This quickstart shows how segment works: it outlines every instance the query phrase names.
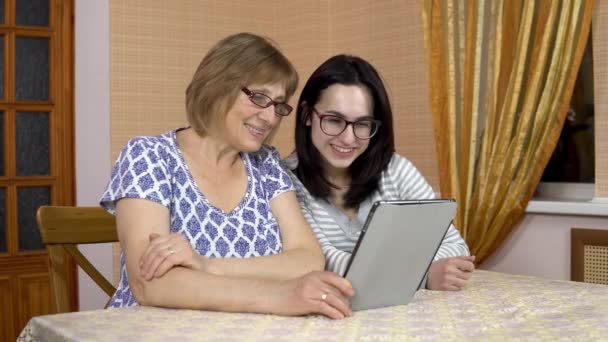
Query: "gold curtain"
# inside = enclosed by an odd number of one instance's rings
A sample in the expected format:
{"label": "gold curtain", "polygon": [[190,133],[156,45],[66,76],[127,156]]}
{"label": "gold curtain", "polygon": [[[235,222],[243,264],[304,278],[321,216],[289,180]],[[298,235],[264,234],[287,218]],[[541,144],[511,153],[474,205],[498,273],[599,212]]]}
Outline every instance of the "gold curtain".
{"label": "gold curtain", "polygon": [[442,196],[455,198],[459,205],[455,223],[462,233],[478,263],[482,262],[498,248],[520,220],[556,145],[569,106],[569,102],[590,28],[593,0],[495,0],[489,1],[423,0],[423,22],[429,72],[430,97],[437,151]]}

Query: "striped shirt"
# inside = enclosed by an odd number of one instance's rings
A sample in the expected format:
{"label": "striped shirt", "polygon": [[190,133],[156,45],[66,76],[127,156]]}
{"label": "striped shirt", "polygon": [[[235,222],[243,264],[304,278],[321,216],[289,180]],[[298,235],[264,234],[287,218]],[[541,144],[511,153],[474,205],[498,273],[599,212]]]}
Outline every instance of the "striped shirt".
{"label": "striped shirt", "polygon": [[[326,269],[338,274],[343,275],[361,231],[361,225],[354,225],[359,228],[354,230],[352,226],[345,227],[336,222],[335,214],[328,211],[328,201],[324,199],[313,197],[292,171],[297,167],[298,162],[296,154],[292,154],[283,160],[283,164],[292,178],[303,213],[318,239],[326,259]],[[379,187],[372,195],[370,201],[367,200],[360,206],[361,210],[369,210],[369,205],[365,204],[381,200],[435,199],[435,195],[431,187],[412,163],[398,154],[394,154],[386,169],[382,172]],[[469,255],[469,250],[458,230],[451,224],[434,259],[435,260],[456,256]]]}

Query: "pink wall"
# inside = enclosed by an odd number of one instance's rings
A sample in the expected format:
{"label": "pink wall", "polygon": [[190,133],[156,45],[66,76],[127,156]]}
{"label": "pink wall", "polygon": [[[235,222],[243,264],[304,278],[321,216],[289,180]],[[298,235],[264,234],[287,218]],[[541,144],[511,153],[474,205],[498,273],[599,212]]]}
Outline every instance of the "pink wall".
{"label": "pink wall", "polygon": [[[75,92],[76,190],[77,206],[96,206],[110,174],[110,142],[109,49],[109,0],[75,0]],[[87,310],[103,308],[108,298],[96,284],[79,268],[80,310]],[[108,279],[112,280],[112,252],[110,244],[79,246],[79,248]]]}
{"label": "pink wall", "polygon": [[577,228],[602,229],[608,230],[608,217],[527,214],[514,233],[496,253],[480,267],[484,269],[508,273],[523,274],[561,280],[570,280],[570,228]]}

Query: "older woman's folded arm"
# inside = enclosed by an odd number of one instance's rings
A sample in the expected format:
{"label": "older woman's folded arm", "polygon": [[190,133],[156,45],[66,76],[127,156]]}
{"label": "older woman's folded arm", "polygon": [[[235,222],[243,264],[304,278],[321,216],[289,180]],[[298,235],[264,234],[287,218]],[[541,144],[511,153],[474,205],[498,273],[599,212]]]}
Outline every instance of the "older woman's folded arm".
{"label": "older woman's folded arm", "polygon": [[263,306],[272,294],[268,292],[279,284],[267,280],[220,276],[214,275],[197,269],[180,266],[173,267],[161,277],[154,277],[149,280],[144,279],[141,273],[140,260],[150,242],[147,237],[151,234],[169,235],[169,213],[168,209],[159,204],[148,200],[127,198],[117,202],[117,224],[120,242],[125,254],[129,285],[137,302],[142,305],[169,307],[176,308],[201,309],[227,311],[272,312],[274,309]]}
{"label": "older woman's folded arm", "polygon": [[[264,308],[260,299],[269,296],[268,290],[281,285],[278,280],[294,279],[313,271],[323,269],[324,259],[317,243],[302,215],[293,192],[287,192],[274,199],[271,206],[280,225],[289,227],[280,229],[286,251],[272,256],[240,259],[234,258],[206,258],[197,254],[192,257],[196,260],[190,266],[174,265],[161,276],[145,278],[142,273],[142,258],[152,242],[147,238],[152,235],[163,236],[169,235],[169,212],[167,208],[150,200],[125,198],[117,202],[117,223],[119,237],[125,256],[129,285],[137,302],[144,305],[213,310],[266,312],[272,308]],[[164,249],[156,249],[157,254],[168,251],[172,246],[159,246]],[[296,202],[293,209],[290,201]],[[194,252],[182,250],[178,253]]]}

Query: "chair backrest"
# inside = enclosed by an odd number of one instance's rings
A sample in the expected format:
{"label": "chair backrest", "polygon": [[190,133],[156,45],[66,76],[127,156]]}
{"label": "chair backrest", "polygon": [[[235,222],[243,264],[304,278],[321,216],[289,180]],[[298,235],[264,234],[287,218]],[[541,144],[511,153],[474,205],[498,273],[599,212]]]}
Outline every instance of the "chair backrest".
{"label": "chair backrest", "polygon": [[77,244],[105,243],[118,241],[115,218],[101,207],[77,207],[43,206],[37,210],[37,221],[43,242],[47,247],[50,259],[51,281],[57,312],[61,313],[71,311],[67,282],[67,273],[65,259],[65,252],[69,253],[80,267],[102,288],[104,292],[111,297],[116,289],[89,261],[77,248]]}
{"label": "chair backrest", "polygon": [[571,228],[571,280],[591,283],[608,285],[608,229],[591,229]]}

